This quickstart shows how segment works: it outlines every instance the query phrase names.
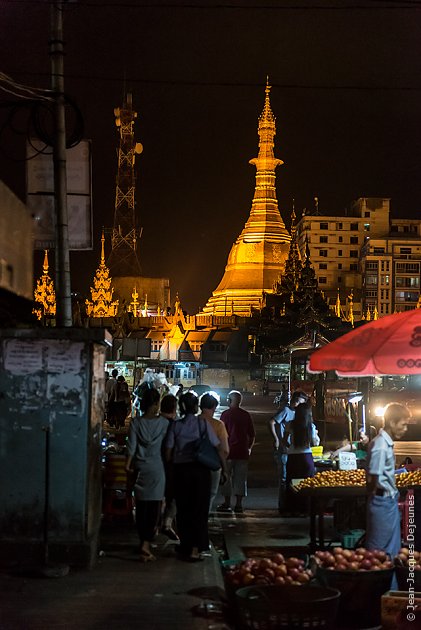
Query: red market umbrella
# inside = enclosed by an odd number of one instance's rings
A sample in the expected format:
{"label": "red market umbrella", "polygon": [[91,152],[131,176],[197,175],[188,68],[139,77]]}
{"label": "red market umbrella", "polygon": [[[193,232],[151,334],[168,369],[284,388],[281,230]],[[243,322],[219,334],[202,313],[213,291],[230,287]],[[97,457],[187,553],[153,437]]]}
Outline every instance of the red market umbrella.
{"label": "red market umbrella", "polygon": [[335,370],[339,376],[409,375],[421,374],[421,308],[389,315],[365,324],[330,343],[312,353],[309,365],[309,371],[316,372]]}

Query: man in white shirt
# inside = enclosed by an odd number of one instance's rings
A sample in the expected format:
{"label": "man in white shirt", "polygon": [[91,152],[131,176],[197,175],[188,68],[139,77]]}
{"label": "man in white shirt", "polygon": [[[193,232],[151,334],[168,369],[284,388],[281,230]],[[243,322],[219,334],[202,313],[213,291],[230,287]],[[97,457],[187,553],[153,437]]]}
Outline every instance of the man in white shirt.
{"label": "man in white shirt", "polygon": [[368,495],[367,504],[366,545],[367,549],[378,549],[387,552],[392,559],[397,555],[401,546],[401,539],[400,516],[398,506],[398,492],[395,481],[395,468],[394,439],[400,439],[406,431],[410,413],[406,407],[398,403],[390,403],[384,410],[384,427],[369,445],[366,468],[367,472],[367,491]]}

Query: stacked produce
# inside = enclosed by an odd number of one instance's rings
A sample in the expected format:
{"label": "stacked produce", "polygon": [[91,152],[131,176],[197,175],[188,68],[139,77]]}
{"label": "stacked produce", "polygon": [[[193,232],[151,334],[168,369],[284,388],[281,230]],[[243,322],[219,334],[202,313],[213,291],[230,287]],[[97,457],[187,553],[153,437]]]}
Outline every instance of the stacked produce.
{"label": "stacked produce", "polygon": [[280,553],[276,553],[272,557],[256,558],[249,558],[226,571],[224,577],[227,584],[232,587],[239,588],[244,586],[268,584],[283,585],[295,585],[299,586],[308,583],[313,576],[312,571],[306,568],[304,559],[293,557],[286,558]]}
{"label": "stacked produce", "polygon": [[331,470],[319,472],[313,477],[306,478],[295,487],[296,490],[301,490],[305,488],[320,488],[346,486],[366,486],[366,474],[364,469],[357,469],[355,470],[341,471],[342,470],[335,471]]}
{"label": "stacked produce", "polygon": [[328,570],[343,571],[375,571],[393,568],[393,563],[389,559],[385,551],[377,550],[368,550],[363,547],[360,547],[354,550],[344,549],[340,547],[336,547],[329,551],[316,551],[314,555],[317,564],[323,568]]}
{"label": "stacked produce", "polygon": [[402,547],[397,555],[394,560],[395,566],[401,566],[409,568],[409,567],[413,570],[421,570],[421,552],[417,551],[410,551],[407,547]]}
{"label": "stacked produce", "polygon": [[397,487],[400,488],[410,487],[417,486],[421,486],[421,469],[417,470],[398,474],[395,478]]}

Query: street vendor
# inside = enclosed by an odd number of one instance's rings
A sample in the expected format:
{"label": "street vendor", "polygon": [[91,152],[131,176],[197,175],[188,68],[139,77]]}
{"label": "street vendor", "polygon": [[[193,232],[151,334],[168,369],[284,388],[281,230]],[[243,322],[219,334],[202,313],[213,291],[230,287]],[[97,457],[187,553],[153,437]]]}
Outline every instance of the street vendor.
{"label": "street vendor", "polygon": [[366,470],[367,474],[367,506],[366,545],[367,549],[377,549],[385,551],[393,558],[397,555],[401,546],[401,536],[400,517],[398,505],[398,492],[395,481],[395,467],[394,440],[402,437],[406,431],[410,413],[406,407],[398,403],[391,403],[385,407],[384,416],[384,427],[380,429],[379,433],[370,444],[368,450]]}
{"label": "street vendor", "polygon": [[345,437],[342,445],[330,453],[330,458],[335,459],[342,452],[354,452],[356,456],[357,460],[366,460],[367,456],[368,446],[370,442],[376,435],[376,430],[374,426],[370,426],[368,432],[366,432],[364,427],[359,429],[359,440],[351,442]]}

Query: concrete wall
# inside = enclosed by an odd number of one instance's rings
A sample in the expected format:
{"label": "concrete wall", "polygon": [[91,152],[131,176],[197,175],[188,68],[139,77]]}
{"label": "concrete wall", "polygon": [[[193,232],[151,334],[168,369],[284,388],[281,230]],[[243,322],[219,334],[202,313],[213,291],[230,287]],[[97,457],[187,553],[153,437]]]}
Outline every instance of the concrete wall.
{"label": "concrete wall", "polygon": [[33,299],[33,237],[32,233],[33,227],[31,215],[27,208],[4,183],[0,181],[0,286],[18,295],[29,299]]}

